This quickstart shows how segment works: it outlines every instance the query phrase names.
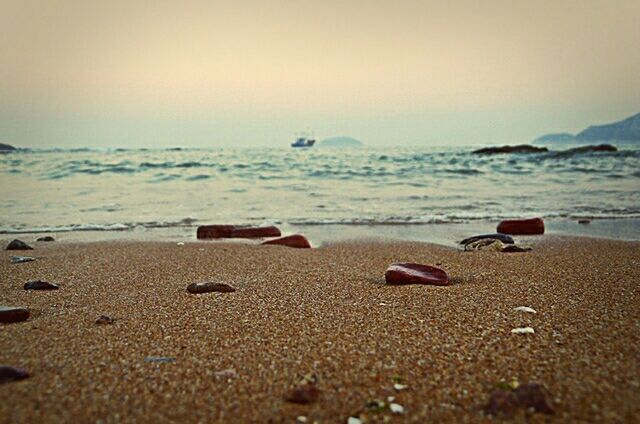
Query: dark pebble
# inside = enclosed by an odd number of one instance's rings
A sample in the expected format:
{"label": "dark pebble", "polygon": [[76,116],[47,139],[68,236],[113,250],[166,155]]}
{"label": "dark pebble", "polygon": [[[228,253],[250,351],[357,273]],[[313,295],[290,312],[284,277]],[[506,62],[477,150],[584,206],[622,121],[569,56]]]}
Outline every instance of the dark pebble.
{"label": "dark pebble", "polygon": [[55,290],[59,289],[59,286],[55,284],[44,281],[38,280],[28,281],[24,286],[24,290]]}
{"label": "dark pebble", "polygon": [[192,283],[187,287],[187,291],[194,294],[198,294],[212,292],[216,292],[227,293],[234,292],[237,290],[231,286],[227,284],[222,283],[206,282],[200,282],[198,283]]}
{"label": "dark pebble", "polygon": [[102,315],[96,320],[96,324],[101,325],[109,325],[114,323],[114,319],[106,315]]}
{"label": "dark pebble", "polygon": [[56,240],[53,237],[49,236],[43,236],[45,237],[40,237],[35,240],[38,242],[52,242]]}
{"label": "dark pebble", "polygon": [[23,380],[29,377],[30,375],[25,369],[8,366],[4,365],[0,365],[0,384],[3,384],[11,382]]}
{"label": "dark pebble", "polygon": [[0,323],[12,323],[24,321],[28,319],[30,314],[29,310],[27,308],[19,307],[0,306]]}

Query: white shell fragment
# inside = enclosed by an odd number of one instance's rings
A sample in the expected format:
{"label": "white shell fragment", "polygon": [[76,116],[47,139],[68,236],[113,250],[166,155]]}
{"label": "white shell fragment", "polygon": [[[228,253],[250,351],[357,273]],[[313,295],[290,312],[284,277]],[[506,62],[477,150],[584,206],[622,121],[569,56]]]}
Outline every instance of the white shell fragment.
{"label": "white shell fragment", "polygon": [[514,308],[514,310],[520,312],[531,313],[536,314],[537,312],[536,310],[530,307],[524,306],[521,306]]}
{"label": "white shell fragment", "polygon": [[408,388],[408,386],[403,384],[395,383],[393,386],[393,387],[396,391],[400,391],[404,390]]}
{"label": "white shell fragment", "polygon": [[396,414],[400,414],[404,413],[404,408],[402,405],[395,403],[391,403],[389,406],[390,409],[392,413]]}
{"label": "white shell fragment", "polygon": [[25,256],[12,256],[11,259],[11,263],[15,264],[20,263],[28,262],[37,260],[35,259],[37,258]]}
{"label": "white shell fragment", "polygon": [[511,330],[511,333],[518,334],[534,334],[535,332],[533,328],[531,327],[521,327],[519,328],[515,328]]}
{"label": "white shell fragment", "polygon": [[362,424],[362,420],[356,417],[349,417],[347,421],[347,424]]}
{"label": "white shell fragment", "polygon": [[177,242],[177,245],[179,246],[183,246],[186,244],[183,242]]}

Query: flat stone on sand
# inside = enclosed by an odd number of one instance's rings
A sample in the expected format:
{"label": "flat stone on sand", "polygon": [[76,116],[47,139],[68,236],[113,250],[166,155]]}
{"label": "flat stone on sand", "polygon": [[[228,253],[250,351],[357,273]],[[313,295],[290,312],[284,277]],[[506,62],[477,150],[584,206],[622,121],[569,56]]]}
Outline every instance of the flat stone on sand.
{"label": "flat stone on sand", "polygon": [[433,266],[414,263],[396,263],[389,266],[385,273],[385,279],[388,285],[418,284],[437,285],[443,286],[450,284],[449,278],[444,270]]}
{"label": "flat stone on sand", "polygon": [[51,236],[44,236],[36,239],[37,242],[52,242],[56,240]]}
{"label": "flat stone on sand", "polygon": [[26,308],[20,307],[0,306],[0,323],[12,323],[24,321],[28,319],[30,314],[29,310]]}
{"label": "flat stone on sand", "polygon": [[33,281],[28,281],[24,286],[24,290],[55,290],[59,289],[59,286],[55,284],[44,281],[38,280],[31,280]]}
{"label": "flat stone on sand", "polygon": [[200,282],[196,283],[192,283],[187,287],[187,291],[194,294],[199,294],[212,292],[229,293],[237,291],[235,288],[229,285],[224,283],[206,282]]}

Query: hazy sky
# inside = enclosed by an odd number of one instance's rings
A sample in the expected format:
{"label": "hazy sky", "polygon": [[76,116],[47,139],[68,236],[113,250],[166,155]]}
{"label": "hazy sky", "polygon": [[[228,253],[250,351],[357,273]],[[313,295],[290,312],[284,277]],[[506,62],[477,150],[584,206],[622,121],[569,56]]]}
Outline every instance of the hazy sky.
{"label": "hazy sky", "polygon": [[159,146],[287,145],[295,131],[312,128],[319,138],[349,134],[369,144],[424,144],[525,142],[544,132],[577,131],[590,124],[617,120],[640,111],[640,0],[470,0],[466,1],[352,0],[174,1],[0,0],[0,141],[21,146]]}

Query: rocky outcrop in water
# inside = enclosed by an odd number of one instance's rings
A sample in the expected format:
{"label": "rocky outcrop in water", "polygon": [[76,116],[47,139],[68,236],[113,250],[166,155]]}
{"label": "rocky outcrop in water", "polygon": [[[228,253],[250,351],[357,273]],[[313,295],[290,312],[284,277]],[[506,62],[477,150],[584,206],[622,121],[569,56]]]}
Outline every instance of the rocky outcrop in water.
{"label": "rocky outcrop in water", "polygon": [[526,145],[515,145],[511,146],[509,145],[497,147],[492,147],[477,149],[471,153],[478,154],[495,154],[518,153],[540,153],[549,151],[546,147],[538,147],[524,144]]}
{"label": "rocky outcrop in water", "polygon": [[15,151],[18,149],[13,146],[8,144],[6,144],[0,143],[0,153],[6,153],[10,152]]}

